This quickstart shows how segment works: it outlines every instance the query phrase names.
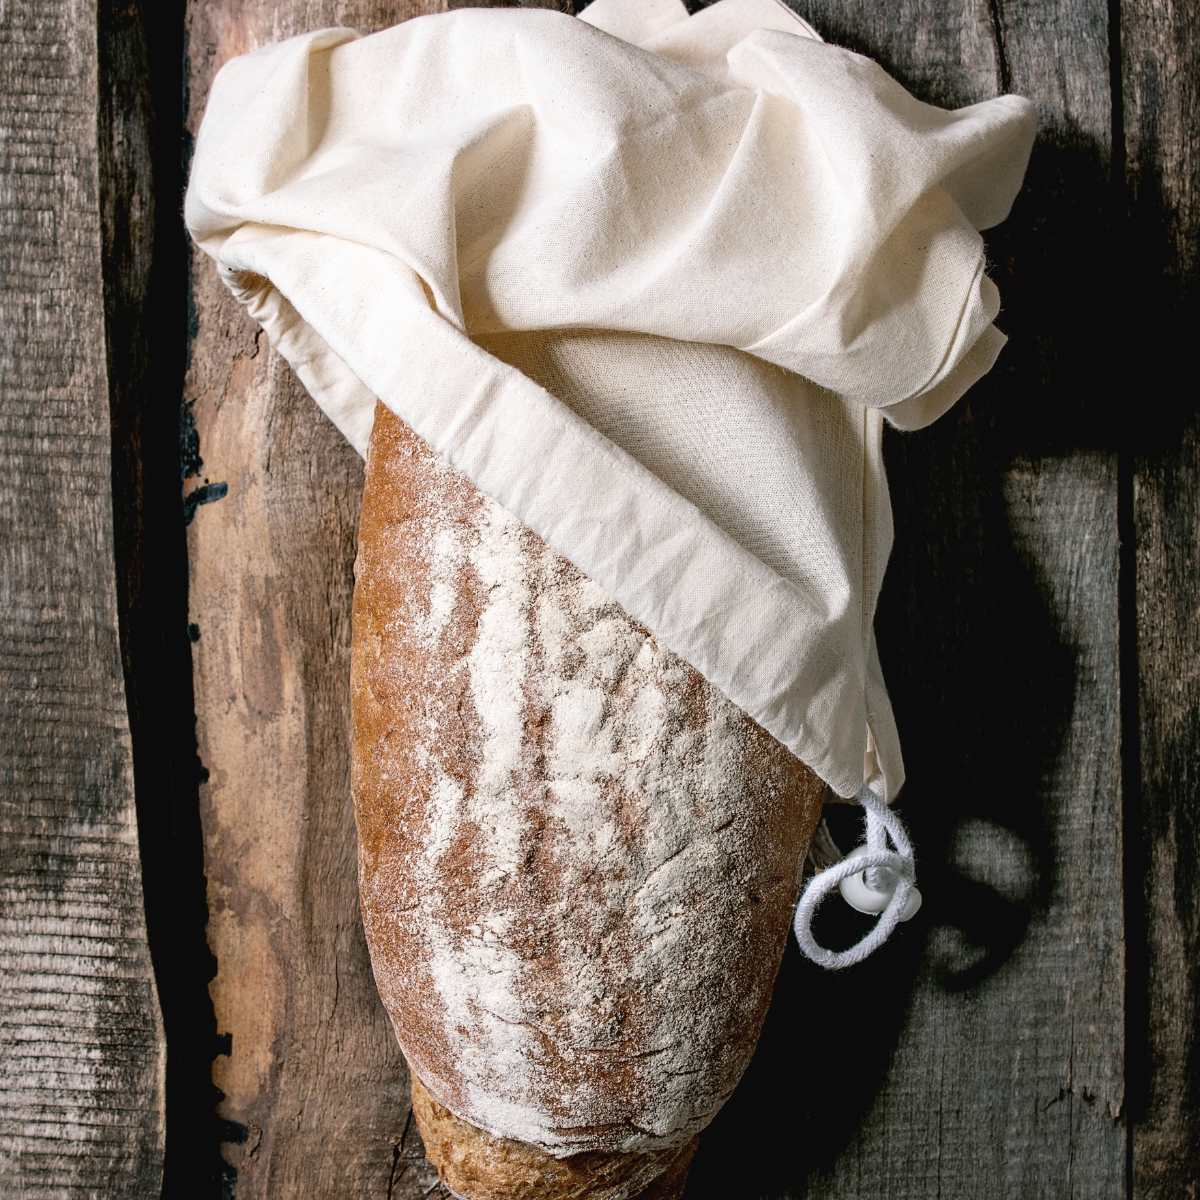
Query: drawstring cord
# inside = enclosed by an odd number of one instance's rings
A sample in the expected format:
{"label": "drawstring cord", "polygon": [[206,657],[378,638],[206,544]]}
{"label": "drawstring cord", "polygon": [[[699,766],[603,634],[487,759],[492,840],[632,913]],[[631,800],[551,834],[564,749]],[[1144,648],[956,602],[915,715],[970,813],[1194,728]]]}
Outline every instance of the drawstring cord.
{"label": "drawstring cord", "polygon": [[[804,889],[795,908],[794,933],[801,952],[826,969],[841,969],[862,962],[888,939],[899,922],[911,918],[920,906],[921,898],[915,883],[915,859],[912,845],[903,824],[874,791],[865,785],[856,798],[865,815],[865,844],[835,864],[817,872]],[[832,951],[818,944],[812,934],[812,921],[818,907],[835,888],[859,911],[879,914],[875,927],[856,944],[843,951]],[[815,849],[828,855],[833,842],[824,829]],[[894,850],[888,848],[889,838]]]}

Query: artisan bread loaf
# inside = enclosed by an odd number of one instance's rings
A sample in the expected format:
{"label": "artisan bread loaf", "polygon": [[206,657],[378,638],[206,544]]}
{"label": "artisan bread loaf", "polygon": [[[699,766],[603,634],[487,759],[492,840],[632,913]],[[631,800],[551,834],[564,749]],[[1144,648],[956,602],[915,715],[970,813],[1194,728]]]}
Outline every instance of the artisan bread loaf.
{"label": "artisan bread loaf", "polygon": [[[360,523],[353,619],[353,791],[359,834],[362,913],[379,991],[408,1062],[440,1110],[486,1134],[458,1165],[467,1180],[500,1142],[524,1142],[536,1156],[634,1155],[613,1189],[571,1192],[551,1181],[511,1192],[540,1200],[571,1196],[628,1200],[673,1163],[733,1091],[754,1049],[781,957],[809,838],[819,815],[823,786],[806,767],[545,543],[431,452],[398,418],[380,405],[372,433]],[[476,1180],[470,1200],[509,1194],[482,1189]]]}

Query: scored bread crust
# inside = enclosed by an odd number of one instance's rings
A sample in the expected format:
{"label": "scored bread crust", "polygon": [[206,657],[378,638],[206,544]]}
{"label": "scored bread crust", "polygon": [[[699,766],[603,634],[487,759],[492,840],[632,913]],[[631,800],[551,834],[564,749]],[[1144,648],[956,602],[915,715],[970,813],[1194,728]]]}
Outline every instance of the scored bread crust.
{"label": "scored bread crust", "polygon": [[438,1105],[489,1134],[526,1143],[556,1157],[601,1150],[661,1154],[685,1146],[728,1098],[750,1060],[770,998],[824,787],[811,771],[539,538],[429,450],[403,422],[379,405],[370,445],[361,516],[353,614],[353,778],[363,918],[379,991],[409,1063]]}

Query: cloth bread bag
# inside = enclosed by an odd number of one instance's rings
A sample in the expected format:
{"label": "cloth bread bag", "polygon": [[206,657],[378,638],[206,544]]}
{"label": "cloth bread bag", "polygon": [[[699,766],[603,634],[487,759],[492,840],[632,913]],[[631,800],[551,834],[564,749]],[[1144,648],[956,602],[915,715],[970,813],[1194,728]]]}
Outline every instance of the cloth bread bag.
{"label": "cloth bread bag", "polygon": [[[367,459],[354,613],[354,790],[364,919],[380,992],[414,1073],[414,1108],[445,1183],[467,1199],[678,1196],[696,1136],[736,1085],[758,1037],[824,789],[867,809],[867,848],[814,877],[795,912],[801,948],[830,967],[862,957],[914,907],[912,851],[889,806],[903,782],[903,762],[871,628],[892,532],[881,446],[883,421],[911,430],[933,421],[992,365],[1004,342],[979,231],[1005,218],[1028,162],[1034,122],[1028,102],[1008,95],[949,112],[920,103],[868,59],[828,44],[778,0],[722,0],[690,17],[679,0],[596,0],[577,18],[539,10],[467,10],[418,18],[370,37],[332,28],[264,47],[228,62],[215,80],[197,142],[184,211],[190,233],[327,414]],[[849,956],[816,946],[807,922],[830,888],[854,881],[883,896],[877,930]]]}

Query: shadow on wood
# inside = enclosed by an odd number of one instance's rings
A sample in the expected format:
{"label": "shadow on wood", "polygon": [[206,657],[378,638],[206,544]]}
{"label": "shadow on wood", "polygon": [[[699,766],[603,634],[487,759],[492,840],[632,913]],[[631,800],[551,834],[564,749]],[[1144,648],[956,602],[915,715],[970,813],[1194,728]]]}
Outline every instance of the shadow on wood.
{"label": "shadow on wood", "polygon": [[215,1019],[206,987],[216,965],[204,940],[207,917],[202,840],[197,806],[200,771],[196,751],[187,612],[187,564],[180,482],[180,404],[187,331],[187,249],[175,202],[182,186],[183,5],[140,0],[102,0],[98,7],[100,206],[111,422],[117,599],[130,726],[146,920],[166,1038],[166,1126],[163,1190],[167,1197],[189,1194],[201,1177],[216,1181],[220,1168],[211,1068],[217,1047]]}
{"label": "shadow on wood", "polygon": [[[1106,146],[1054,112],[1052,98],[1023,192],[1007,224],[987,235],[991,270],[1006,305],[998,323],[1012,338],[996,368],[951,415],[919,435],[893,435],[886,446],[898,535],[877,623],[885,671],[898,713],[910,780],[899,804],[915,840],[925,909],[877,958],[845,975],[823,974],[789,952],[758,1054],[740,1090],[702,1141],[689,1200],[730,1196],[882,1196],[1032,1194],[1113,1194],[1122,1181],[1126,1133],[1121,1125],[1123,1021],[1117,591],[1116,462],[1122,422],[1105,347],[1119,345],[1106,247],[1117,221]],[[863,932],[856,915],[833,903],[818,934],[830,945],[847,944]],[[857,842],[857,816],[849,813],[837,840],[847,848]],[[835,40],[838,23],[810,13]],[[1076,1146],[1073,1185],[1063,1164]],[[961,96],[931,96],[940,103],[967,103]]]}

